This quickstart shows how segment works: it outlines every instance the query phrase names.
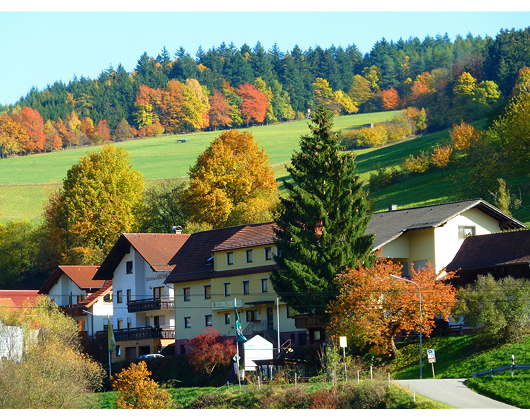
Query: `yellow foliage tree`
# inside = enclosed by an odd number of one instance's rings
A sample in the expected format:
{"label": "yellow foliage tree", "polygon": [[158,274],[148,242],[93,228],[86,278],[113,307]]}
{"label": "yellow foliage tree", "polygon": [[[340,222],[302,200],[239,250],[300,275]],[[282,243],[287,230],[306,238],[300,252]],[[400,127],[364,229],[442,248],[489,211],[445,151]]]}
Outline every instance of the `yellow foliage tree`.
{"label": "yellow foliage tree", "polygon": [[198,158],[196,164],[189,170],[190,184],[182,203],[190,220],[199,223],[207,222],[216,228],[237,224],[260,222],[271,218],[270,213],[278,199],[278,192],[277,185],[268,161],[268,156],[265,151],[260,149],[252,134],[246,131],[241,132],[230,130],[222,133],[219,137],[215,138],[211,144]]}
{"label": "yellow foliage tree", "polygon": [[120,409],[162,409],[167,407],[171,402],[170,393],[166,390],[160,389],[158,384],[154,380],[150,378],[151,373],[147,369],[146,363],[141,360],[138,364],[132,363],[128,369],[124,369],[119,373],[112,376],[112,385],[115,390],[119,392],[116,406]]}
{"label": "yellow foliage tree", "polygon": [[450,137],[454,148],[459,151],[466,152],[468,151],[479,142],[480,142],[482,138],[482,134],[481,130],[475,129],[472,125],[462,122],[461,124],[453,126],[452,130],[449,130]]}
{"label": "yellow foliage tree", "polygon": [[447,145],[443,145],[439,146],[436,146],[431,154],[430,159],[431,163],[436,167],[442,169],[442,173],[444,176],[445,171],[448,166],[453,150],[451,146]]}

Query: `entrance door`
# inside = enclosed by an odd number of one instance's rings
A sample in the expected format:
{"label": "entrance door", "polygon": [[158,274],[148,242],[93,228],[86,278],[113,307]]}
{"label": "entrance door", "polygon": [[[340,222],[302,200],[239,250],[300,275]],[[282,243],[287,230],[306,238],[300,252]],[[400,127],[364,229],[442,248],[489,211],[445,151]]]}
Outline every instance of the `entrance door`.
{"label": "entrance door", "polygon": [[267,329],[270,330],[274,329],[273,316],[273,307],[267,307]]}

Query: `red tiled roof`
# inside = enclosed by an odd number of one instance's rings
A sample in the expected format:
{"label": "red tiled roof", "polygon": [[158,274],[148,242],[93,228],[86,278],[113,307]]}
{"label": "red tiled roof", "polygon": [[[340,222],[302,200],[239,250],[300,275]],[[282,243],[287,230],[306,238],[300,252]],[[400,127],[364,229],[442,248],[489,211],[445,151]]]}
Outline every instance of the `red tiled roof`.
{"label": "red tiled roof", "polygon": [[85,307],[88,308],[94,305],[101,296],[105,295],[108,291],[112,290],[112,280],[106,280],[105,282],[104,280],[104,285],[99,290],[95,292],[90,294],[87,298],[77,304],[77,306]]}
{"label": "red tiled roof", "polygon": [[105,282],[92,279],[100,266],[63,265],[56,268],[56,269],[38,292],[42,294],[48,294],[51,289],[58,281],[60,277],[64,274],[81,289],[98,289],[102,287]]}
{"label": "red tiled roof", "polygon": [[126,254],[128,254],[131,246],[144,258],[154,271],[170,271],[174,266],[169,262],[190,236],[189,234],[171,234],[149,233],[124,233],[120,237],[103,262],[94,277],[95,279],[104,280],[112,279],[113,273],[116,268]]}
{"label": "red tiled roof", "polygon": [[34,304],[39,295],[38,294],[39,290],[0,290],[0,307],[3,308],[7,307],[10,308],[22,308],[27,300],[29,304]]}
{"label": "red tiled roof", "polygon": [[[199,280],[221,276],[245,274],[248,269],[214,272],[212,263],[210,259],[215,251],[235,249],[252,246],[272,244],[274,240],[274,232],[275,222],[237,226],[198,232],[190,235],[188,240],[169,262],[175,266],[164,283],[173,283]],[[258,272],[271,271],[273,265],[253,268]]]}

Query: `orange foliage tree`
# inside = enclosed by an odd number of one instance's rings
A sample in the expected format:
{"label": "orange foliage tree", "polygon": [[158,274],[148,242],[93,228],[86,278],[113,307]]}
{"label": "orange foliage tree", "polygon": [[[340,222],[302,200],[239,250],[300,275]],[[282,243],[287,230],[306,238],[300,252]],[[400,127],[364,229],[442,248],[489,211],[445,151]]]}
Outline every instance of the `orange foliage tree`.
{"label": "orange foliage tree", "polygon": [[[410,332],[418,329],[420,322],[419,299],[418,289],[414,284],[389,276],[392,275],[401,276],[402,265],[379,255],[372,268],[364,268],[360,262],[357,269],[349,268],[336,279],[339,286],[339,296],[328,305],[328,312],[331,316],[329,327],[333,336],[347,336],[360,348],[380,353],[391,353],[395,351],[394,337],[401,331]],[[412,280],[420,287],[422,304],[422,333],[428,337],[434,328],[434,319],[441,316],[447,320],[456,301],[456,289],[446,281],[454,277],[453,273],[436,273],[432,266],[428,266],[417,271],[412,267]]]}
{"label": "orange foliage tree", "polygon": [[235,92],[242,100],[240,107],[242,117],[247,126],[251,123],[263,123],[265,118],[269,102],[267,95],[259,91],[256,86],[249,83],[245,83],[236,88]]}
{"label": "orange foliage tree", "polygon": [[468,151],[474,146],[479,143],[482,138],[482,131],[474,128],[472,125],[463,122],[458,125],[454,125],[452,129],[449,132],[453,147],[457,150],[464,152]]}
{"label": "orange foliage tree", "polygon": [[214,88],[213,94],[209,98],[210,107],[209,112],[209,118],[210,124],[213,129],[217,129],[218,127],[229,126],[232,120],[231,117],[231,107],[229,103],[221,92],[215,89]]}
{"label": "orange foliage tree", "polygon": [[393,86],[392,88],[388,89],[382,91],[382,101],[383,109],[386,110],[393,110],[398,109],[398,108],[400,104],[400,99],[399,95],[397,91]]}
{"label": "orange foliage tree", "polygon": [[29,136],[29,141],[24,148],[26,152],[40,152],[44,150],[44,145],[46,137],[44,133],[45,129],[43,118],[38,111],[28,107],[24,107],[20,114],[21,121],[26,128]]}
{"label": "orange foliage tree", "polygon": [[0,115],[0,158],[3,158],[12,153],[19,153],[22,149],[22,145],[29,142],[29,136],[26,127],[21,123],[15,120],[9,116],[5,114]]}
{"label": "orange foliage tree", "polygon": [[451,156],[453,151],[452,147],[448,145],[441,145],[435,147],[433,152],[431,154],[430,158],[430,162],[436,167],[442,169],[442,175],[444,175],[447,167],[450,161]]}

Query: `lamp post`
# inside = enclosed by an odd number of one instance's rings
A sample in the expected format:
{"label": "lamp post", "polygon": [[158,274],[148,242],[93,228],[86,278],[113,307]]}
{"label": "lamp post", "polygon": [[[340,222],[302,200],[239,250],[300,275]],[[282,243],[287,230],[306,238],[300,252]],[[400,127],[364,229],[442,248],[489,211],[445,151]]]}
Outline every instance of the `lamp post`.
{"label": "lamp post", "polygon": [[419,296],[420,321],[419,331],[420,355],[419,353],[420,359],[420,379],[422,379],[422,305],[421,290],[418,284],[415,282],[411,280],[400,277],[390,274],[390,276],[396,279],[402,280],[413,284],[418,288]]}

